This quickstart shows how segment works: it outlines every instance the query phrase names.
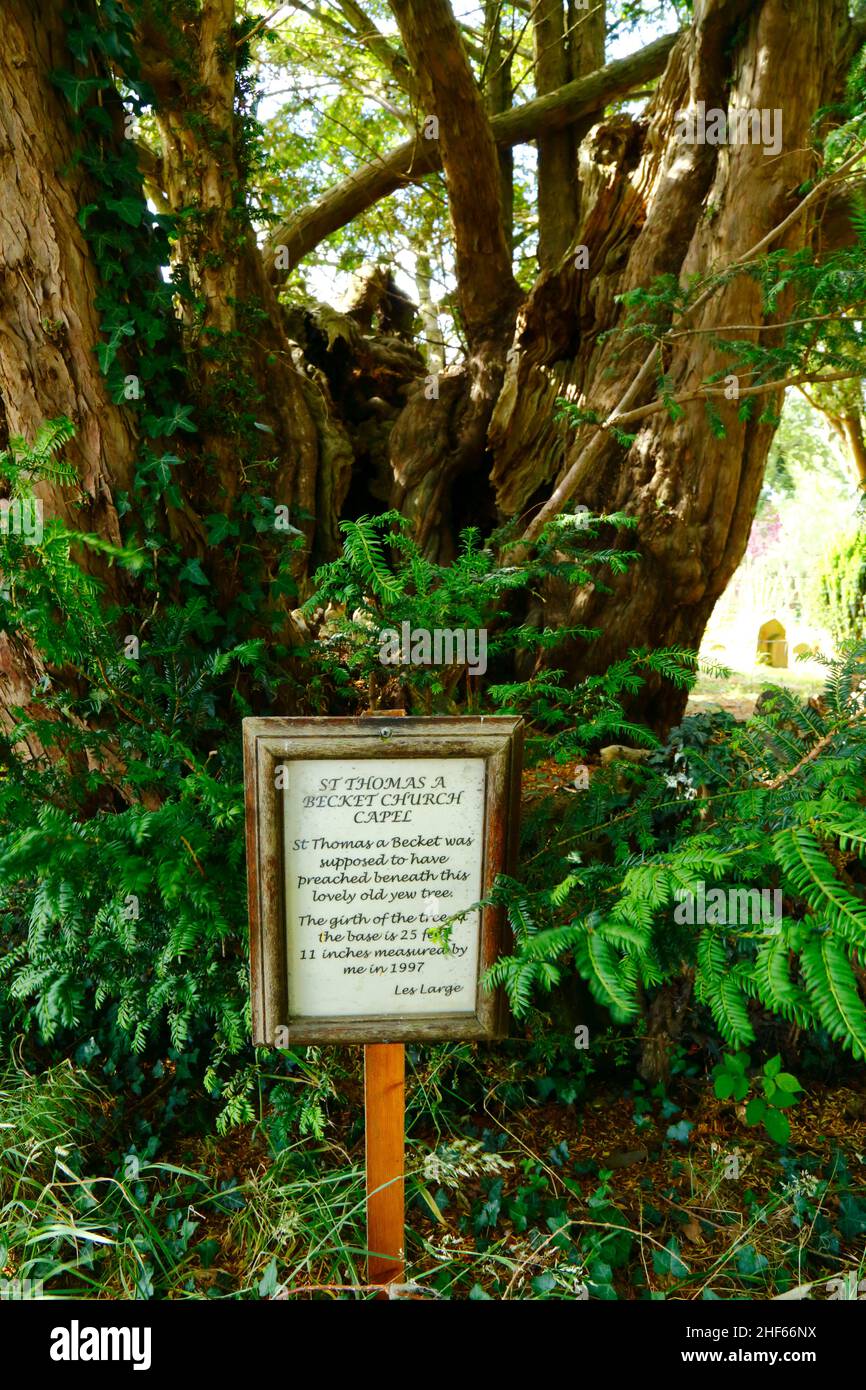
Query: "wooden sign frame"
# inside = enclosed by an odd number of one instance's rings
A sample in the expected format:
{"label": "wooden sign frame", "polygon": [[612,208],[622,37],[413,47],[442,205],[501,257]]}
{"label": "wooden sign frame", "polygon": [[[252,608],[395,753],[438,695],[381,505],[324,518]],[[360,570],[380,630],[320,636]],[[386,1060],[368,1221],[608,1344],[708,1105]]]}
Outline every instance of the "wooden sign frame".
{"label": "wooden sign frame", "polygon": [[490,1039],[505,1036],[508,1011],[503,990],[482,990],[479,978],[508,947],[508,927],[501,908],[481,908],[475,1014],[442,1012],[426,1014],[321,1018],[289,1017],[288,933],[285,898],[287,868],[283,828],[284,797],[277,787],[277,766],[294,761],[381,758],[393,759],[446,758],[483,759],[485,767],[480,897],[487,896],[498,873],[512,871],[516,855],[524,721],[509,716],[393,717],[386,713],[360,718],[246,718],[243,723],[253,1039],[258,1044],[287,1047],[326,1042],[358,1044],[415,1041]]}

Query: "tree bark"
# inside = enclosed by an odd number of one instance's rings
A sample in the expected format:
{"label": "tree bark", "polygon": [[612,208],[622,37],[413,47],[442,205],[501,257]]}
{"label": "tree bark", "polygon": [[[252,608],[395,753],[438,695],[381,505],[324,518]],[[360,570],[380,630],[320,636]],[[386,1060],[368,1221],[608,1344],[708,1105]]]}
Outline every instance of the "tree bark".
{"label": "tree bark", "polygon": [[[209,557],[197,518],[232,506],[249,484],[246,470],[274,461],[268,494],[308,514],[297,576],[335,552],[340,517],[391,501],[414,519],[427,551],[448,559],[461,526],[549,514],[571,499],[596,511],[629,510],[637,519],[641,564],[605,592],[547,593],[532,618],[540,623],[598,626],[598,642],[569,647],[564,660],[575,677],[602,669],[635,645],[698,647],[705,622],[743,554],[762,478],[773,425],[737,419],[736,403],[722,402],[727,437],[713,440],[701,400],[690,401],[676,422],[660,411],[640,417],[632,447],[587,424],[571,440],[554,421],[556,397],[566,396],[607,416],[616,405],[643,408],[655,398],[658,370],[647,362],[645,339],[621,342],[622,294],[666,275],[682,281],[734,262],[777,228],[812,172],[811,119],[837,96],[852,42],[843,0],[697,0],[690,30],[490,118],[447,0],[394,0],[420,113],[439,118],[439,140],[412,140],[276,234],[297,257],[372,201],[443,163],[454,232],[459,310],[468,348],[465,362],[425,379],[425,364],[401,327],[378,333],[356,313],[293,311],[277,303],[270,259],[258,253],[242,193],[247,174],[235,68],[239,40],[232,0],[208,0],[167,29],[147,0],[134,8],[143,73],[153,88],[163,147],[144,163],[153,188],[182,220],[177,252],[194,291],[182,327],[198,433],[184,441],[180,480],[188,500],[182,542],[213,567],[220,592],[229,600],[236,580],[223,552]],[[30,435],[49,414],[68,414],[79,428],[73,451],[86,504],[86,525],[119,539],[113,493],[129,488],[137,446],[134,418],[109,399],[96,361],[98,280],[77,216],[92,195],[82,171],[71,168],[71,120],[46,72],[67,66],[59,0],[33,18],[23,0],[10,0],[0,63],[0,225],[6,271],[0,282],[0,414],[8,432]],[[563,130],[660,71],[668,64],[648,118],[619,115],[595,124],[563,189],[568,215],[545,227],[545,270],[521,305],[504,228],[500,148]],[[675,394],[700,397],[702,384],[726,362],[713,339],[724,324],[750,324],[765,344],[779,340],[753,279],[737,274],[726,280],[666,344],[661,364]],[[698,103],[784,110],[784,145],[775,159],[753,145],[680,145],[673,137],[675,112]],[[633,710],[661,728],[681,714],[684,696],[651,688]],[[34,668],[0,650],[0,700],[24,699]],[[815,208],[779,233],[771,245],[796,249],[813,236]],[[588,270],[554,250],[577,240],[589,250]]]}
{"label": "tree bark", "polygon": [[475,83],[448,0],[391,0],[410,63],[415,67],[425,115],[438,122],[438,141],[448,189],[461,316],[471,353],[491,340],[503,342],[510,329],[519,294],[513,275],[504,230],[496,147],[478,87]]}
{"label": "tree bark", "polygon": [[137,434],[129,411],[111,401],[93,349],[99,338],[99,315],[94,303],[99,285],[77,214],[92,199],[93,189],[82,170],[73,166],[74,147],[64,98],[50,80],[49,73],[69,66],[60,0],[52,0],[36,9],[24,0],[11,0],[4,6],[0,69],[0,242],[3,274],[0,278],[0,389],[8,433],[32,439],[43,420],[65,415],[76,425],[76,436],[65,453],[79,476],[81,499],[70,498],[64,489],[38,485],[46,513],[119,542],[120,532],[112,494],[130,487]]}
{"label": "tree bark", "polygon": [[[502,0],[485,0],[485,52],[486,65],[483,77],[486,110],[491,118],[508,111],[512,104],[512,52],[504,46],[502,36]],[[504,235],[509,255],[513,255],[514,222],[513,211],[514,183],[514,161],[511,147],[498,145],[498,158],[500,181],[500,202]]]}
{"label": "tree bark", "polygon": [[[0,68],[0,399],[5,444],[12,435],[32,441],[45,419],[67,416],[77,430],[64,455],[79,478],[77,491],[39,481],[33,488],[42,502],[45,521],[57,516],[75,529],[91,531],[118,544],[121,538],[114,494],[131,486],[137,432],[129,411],[111,401],[93,349],[99,340],[99,314],[94,304],[99,284],[77,215],[92,200],[93,190],[81,168],[73,166],[74,147],[64,99],[47,74],[68,66],[61,0],[51,0],[36,9],[24,0],[11,0],[4,6]],[[0,724],[9,728],[19,710],[36,711],[34,689],[45,670],[39,654],[23,639],[0,633]],[[119,572],[88,550],[79,557],[115,600],[121,593]]]}
{"label": "tree bark", "polygon": [[[409,60],[415,70],[426,115],[437,121],[453,234],[459,311],[469,350],[464,370],[456,379],[458,390],[416,391],[391,439],[391,457],[398,484],[397,504],[418,518],[420,539],[425,543],[437,528],[451,529],[447,506],[455,479],[477,472],[483,466],[487,426],[501,384],[520,291],[514,279],[504,227],[498,154],[480,92],[473,76],[448,0],[391,0]],[[409,469],[417,463],[417,431],[429,428],[432,419],[434,429],[450,443],[434,470],[423,471],[420,488],[409,481]]]}
{"label": "tree bark", "polygon": [[854,411],[848,414],[836,414],[824,411],[834,432],[851,461],[860,488],[866,489],[866,433],[863,429],[863,417]]}
{"label": "tree bark", "polygon": [[[796,203],[796,191],[811,172],[810,123],[815,112],[835,96],[847,28],[844,4],[803,0],[794,15],[784,0],[766,0],[760,5],[705,0],[671,57],[647,129],[625,117],[601,124],[590,137],[591,169],[579,239],[589,247],[590,271],[582,273],[569,263],[542,276],[518,319],[519,357],[512,358],[491,426],[492,479],[501,513],[515,516],[539,501],[581,456],[584,462],[568,494],[594,512],[628,511],[638,519],[637,544],[644,558],[627,576],[611,581],[612,595],[594,589],[553,596],[537,620],[601,628],[599,640],[572,648],[567,663],[575,675],[599,671],[634,646],[698,648],[706,622],[744,553],[773,432],[772,424],[737,419],[738,403],[721,401],[727,436],[713,439],[702,402],[688,404],[677,422],[657,413],[639,426],[635,443],[627,450],[587,425],[569,447],[550,421],[557,394],[590,403],[603,418],[622,400],[646,358],[645,339],[628,349],[599,337],[622,320],[614,296],[669,274],[685,280],[736,260],[775,228]],[[727,323],[756,325],[750,336],[773,342],[756,282],[740,274],[719,289],[665,355],[663,365],[674,395],[695,390],[726,361],[708,332]],[[784,111],[784,140],[779,158],[766,158],[760,145],[678,145],[671,137],[674,114],[702,100],[708,109],[735,106]],[[633,710],[661,728],[680,718],[686,695],[667,686],[647,690]],[[780,236],[773,247],[800,247],[812,233],[805,217]],[[658,371],[644,372],[630,406],[655,397]],[[778,393],[760,404],[780,405]]]}
{"label": "tree bark", "polygon": [[[245,471],[258,460],[274,460],[276,466],[269,484],[275,503],[291,507],[308,539],[308,551],[297,555],[296,573],[303,576],[313,555],[320,560],[333,553],[337,514],[350,486],[344,451],[327,447],[332,429],[322,417],[322,394],[296,366],[287,337],[283,313],[264,268],[244,201],[245,170],[241,123],[236,108],[236,16],[234,0],[204,0],[195,22],[185,23],[167,52],[163,35],[141,24],[143,68],[157,96],[156,116],[162,142],[159,164],[168,208],[181,216],[174,257],[188,277],[195,298],[183,308],[186,353],[199,428],[198,456],[185,473],[188,508],[199,514],[217,511],[230,512],[244,484]],[[229,598],[233,575],[219,566],[214,577]],[[197,102],[190,108],[189,85],[194,79]],[[257,421],[255,436],[248,427],[251,411]]]}
{"label": "tree bark", "polygon": [[[542,270],[555,267],[575,240],[580,215],[580,187],[577,164],[579,145],[603,111],[602,104],[572,125],[543,134],[538,140],[538,172],[539,264]],[[603,67],[605,42],[605,5],[602,0],[586,13],[579,12],[569,0],[533,0],[532,12],[535,52],[535,82],[538,95],[546,95]]]}

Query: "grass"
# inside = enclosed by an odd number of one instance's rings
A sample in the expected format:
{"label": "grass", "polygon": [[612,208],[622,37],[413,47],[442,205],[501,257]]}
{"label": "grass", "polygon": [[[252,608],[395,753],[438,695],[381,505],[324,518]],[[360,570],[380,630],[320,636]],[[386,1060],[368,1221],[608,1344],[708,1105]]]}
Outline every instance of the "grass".
{"label": "grass", "polygon": [[689,697],[689,706],[692,712],[717,708],[729,710],[739,718],[746,718],[753,711],[755,702],[762,690],[776,686],[785,689],[802,699],[817,696],[823,689],[826,679],[826,670],[816,662],[799,662],[788,668],[775,668],[743,660],[738,663],[725,655],[724,661],[730,674],[726,676],[714,676],[701,672]]}
{"label": "grass", "polygon": [[[794,1112],[792,1142],[784,1153],[743,1124],[735,1105],[718,1101],[700,1067],[684,1057],[671,1087],[648,1090],[625,1073],[585,1078],[586,1089],[576,1106],[566,1070],[527,1066],[514,1047],[432,1048],[414,1054],[407,1125],[407,1278],[434,1298],[771,1298],[813,1284],[812,1296],[835,1297],[864,1278],[866,1120],[863,1086],[811,1084]],[[354,1084],[330,1108],[325,1135],[268,1144],[268,1116],[221,1139],[205,1134],[163,1139],[160,1156],[140,1162],[126,1158],[123,1109],[82,1070],[65,1063],[34,1076],[13,1065],[0,1082],[0,1265],[6,1279],[41,1280],[48,1298],[370,1298],[365,1279],[363,1143]],[[734,1155],[739,1171],[735,1182],[727,1171]]]}

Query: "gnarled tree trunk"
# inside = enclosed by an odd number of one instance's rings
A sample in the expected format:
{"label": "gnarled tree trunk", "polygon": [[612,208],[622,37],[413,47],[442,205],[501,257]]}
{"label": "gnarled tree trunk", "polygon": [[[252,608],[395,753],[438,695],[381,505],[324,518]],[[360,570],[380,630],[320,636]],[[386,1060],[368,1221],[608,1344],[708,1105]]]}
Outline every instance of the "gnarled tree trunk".
{"label": "gnarled tree trunk", "polygon": [[[695,24],[672,55],[646,130],[615,121],[608,140],[605,126],[594,132],[596,179],[601,158],[614,160],[583,217],[577,239],[589,247],[589,272],[568,261],[538,286],[522,317],[518,337],[522,352],[513,372],[546,372],[573,349],[547,349],[552,304],[574,302],[580,325],[568,374],[579,394],[604,416],[621,400],[646,360],[645,339],[624,352],[616,339],[599,345],[599,335],[618,321],[613,295],[649,285],[660,275],[675,275],[681,282],[741,260],[766,240],[798,204],[798,191],[814,169],[809,145],[813,115],[835,95],[847,24],[842,0],[803,0],[794,12],[784,0],[766,0],[760,5],[710,0],[696,8]],[[598,449],[585,449],[593,427],[585,427],[564,452],[557,481],[587,452],[567,487],[572,499],[598,513],[625,510],[637,518],[636,542],[643,559],[625,576],[611,580],[610,596],[590,588],[560,603],[564,621],[602,629],[599,640],[572,653],[572,668],[583,673],[602,669],[632,646],[697,648],[710,615],[744,554],[775,426],[761,418],[768,406],[779,412],[782,392],[763,395],[750,421],[739,419],[740,400],[715,395],[713,403],[725,425],[724,438],[712,434],[702,385],[731,362],[714,343],[730,324],[732,338],[770,345],[779,338],[762,306],[761,286],[739,274],[724,284],[693,313],[629,406],[635,411],[656,396],[656,379],[663,368],[675,398],[696,394],[675,420],[663,409],[622,428],[636,431],[635,443],[626,451],[607,435]],[[695,110],[699,101],[711,108],[781,112],[782,149],[772,156],[759,144],[685,145],[670,137],[676,111]],[[666,685],[642,695],[636,710],[656,725],[667,725],[681,715],[686,695]],[[806,214],[769,242],[773,249],[806,246],[814,226]],[[519,415],[509,420],[507,449],[513,457],[527,429]],[[518,511],[532,499],[527,485],[516,496],[507,477],[508,510]],[[786,318],[784,298],[775,318]]]}
{"label": "gnarled tree trunk", "polygon": [[[674,47],[647,121],[619,115],[594,127],[582,151],[581,215],[571,245],[541,276],[517,314],[513,351],[497,346],[504,375],[489,421],[483,465],[499,518],[534,515],[529,535],[570,501],[596,512],[628,511],[637,519],[636,544],[644,558],[606,594],[597,589],[549,595],[537,620],[602,629],[597,642],[575,644],[564,661],[576,676],[599,670],[637,645],[698,647],[707,621],[744,553],[775,425],[760,417],[782,403],[780,390],[763,395],[752,419],[744,421],[719,387],[713,402],[725,424],[725,437],[714,437],[706,412],[706,381],[728,361],[714,341],[729,324],[740,340],[778,341],[754,279],[736,275],[698,305],[658,360],[648,360],[646,338],[605,337],[625,318],[618,296],[669,275],[681,281],[736,263],[758,247],[795,248],[808,244],[815,225],[807,214],[773,234],[798,204],[798,191],[813,170],[812,118],[837,94],[850,39],[843,0],[805,0],[794,10],[783,0],[701,0],[691,28]],[[428,509],[437,506],[440,530],[452,521],[441,479],[457,472],[447,439],[431,439],[436,414],[415,401],[397,423],[391,441],[397,483],[409,478]],[[676,114],[702,103],[709,109],[782,112],[782,148],[769,155],[760,143],[684,144],[676,138]],[[569,440],[553,419],[560,395],[591,407],[603,420],[617,407],[630,410],[621,427],[637,431],[631,448],[590,424]],[[459,159],[442,150],[458,247],[460,183],[470,165],[474,187],[493,160],[487,146],[464,130]],[[680,716],[686,695],[667,686],[642,692],[633,711],[661,727]],[[675,420],[654,400],[662,371],[674,397],[692,397]],[[474,285],[489,254],[476,250],[464,273]],[[548,220],[546,247],[562,246],[564,221]],[[475,506],[481,511],[478,456],[469,468]],[[448,409],[459,414],[465,384],[453,380]]]}
{"label": "gnarled tree trunk", "polygon": [[[300,212],[259,251],[245,200],[244,98],[237,76],[244,44],[233,0],[203,0],[167,10],[155,0],[130,5],[137,60],[152,93],[162,149],[143,152],[141,166],[155,204],[180,216],[176,255],[191,289],[178,324],[197,431],[182,441],[178,481],[185,503],[174,536],[212,575],[223,602],[231,603],[235,569],[207,547],[202,517],[232,509],[255,471],[269,464],[268,493],[292,509],[306,542],[295,558],[299,582],[339,544],[339,517],[392,503],[414,520],[424,545],[443,559],[453,554],[458,528],[523,517],[529,537],[567,504],[633,513],[643,560],[612,589],[547,594],[536,619],[601,628],[597,643],[572,645],[565,659],[575,677],[600,669],[635,645],[699,645],[706,621],[744,552],[773,430],[761,410],[779,404],[779,390],[765,395],[750,421],[739,419],[737,401],[713,398],[727,433],[715,438],[706,415],[706,382],[727,360],[714,341],[727,326],[766,345],[780,334],[748,275],[731,276],[700,301],[649,358],[643,337],[622,343],[623,295],[666,275],[680,281],[737,263],[755,249],[805,246],[814,235],[817,203],[786,222],[813,167],[811,122],[840,91],[854,43],[843,0],[696,0],[690,29],[603,67],[603,6],[585,14],[569,0],[534,0],[526,8],[538,55],[537,97],[509,110],[508,45],[499,34],[497,5],[486,6],[489,87],[482,93],[448,0],[392,0],[404,51],[368,21],[361,4],[339,3],[343,18],[409,96],[419,118],[436,117],[437,139],[418,134]],[[139,433],[135,411],[110,399],[99,369],[98,275],[77,215],[96,195],[74,156],[72,114],[48,74],[70,66],[61,0],[34,7],[7,0],[0,63],[0,397],[5,431],[31,436],[45,417],[68,414],[78,431],[69,455],[77,469],[85,508],[75,521],[117,540],[116,494],[131,485]],[[464,362],[433,373],[412,343],[389,277],[374,277],[344,313],[296,311],[278,301],[280,273],[373,202],[439,166],[444,169],[453,232],[460,326],[468,347]],[[508,150],[527,139],[539,140],[539,278],[527,296],[511,269]],[[779,153],[766,155],[760,144],[683,144],[677,137],[676,113],[698,105],[783,112]],[[562,395],[636,432],[630,447],[592,423],[570,436],[553,418]],[[0,703],[23,703],[35,669],[32,658],[0,647]],[[647,118],[596,119],[608,103],[663,73]],[[649,688],[633,711],[661,727],[679,716],[683,694]],[[661,372],[684,407],[674,420],[655,398]],[[46,504],[71,517],[65,495],[45,490]],[[263,554],[276,565],[279,547],[262,535]]]}

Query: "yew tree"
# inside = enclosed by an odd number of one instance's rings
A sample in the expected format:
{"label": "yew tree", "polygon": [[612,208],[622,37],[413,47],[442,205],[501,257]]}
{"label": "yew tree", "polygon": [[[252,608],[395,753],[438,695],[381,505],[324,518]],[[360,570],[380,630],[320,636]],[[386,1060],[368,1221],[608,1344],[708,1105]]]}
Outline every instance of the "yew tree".
{"label": "yew tree", "polygon": [[[341,520],[396,507],[432,558],[448,561],[462,526],[511,530],[503,554],[518,556],[550,524],[591,513],[631,513],[640,561],[605,585],[541,589],[521,617],[538,624],[598,629],[595,642],[573,641],[555,659],[577,679],[640,646],[697,648],[709,616],[743,556],[786,386],[808,382],[836,411],[840,431],[863,453],[858,413],[862,306],[862,23],[845,0],[697,0],[692,5],[581,0],[489,0],[473,8],[443,0],[296,0],[282,7],[232,0],[4,0],[0,24],[0,447],[34,439],[44,420],[68,418],[75,431],[64,452],[75,478],[47,473],[34,483],[47,514],[147,559],[132,569],[91,544],[79,557],[112,603],[140,613],[193,587],[209,589],[227,633],[261,633],[282,652],[298,639],[295,611],[315,567],[338,552]],[[24,626],[0,635],[0,701],[7,713],[33,704],[48,661]],[[634,712],[662,727],[682,713],[683,692],[648,684]],[[321,266],[358,272],[341,304],[324,302]]]}

